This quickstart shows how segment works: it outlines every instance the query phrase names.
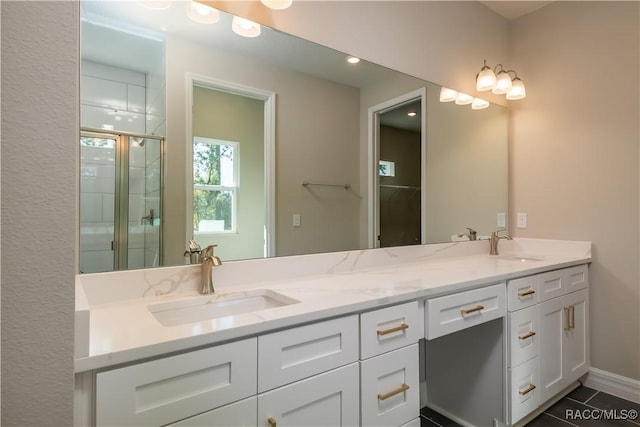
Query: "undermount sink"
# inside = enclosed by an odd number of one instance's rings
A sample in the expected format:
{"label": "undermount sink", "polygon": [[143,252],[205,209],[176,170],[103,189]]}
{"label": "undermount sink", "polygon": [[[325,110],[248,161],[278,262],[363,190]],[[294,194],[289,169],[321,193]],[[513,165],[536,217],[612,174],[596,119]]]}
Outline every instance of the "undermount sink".
{"label": "undermount sink", "polygon": [[543,261],[543,259],[541,258],[530,257],[526,256],[510,255],[507,255],[503,256],[498,256],[497,258],[499,259],[512,261],[525,263],[530,262],[536,262]]}
{"label": "undermount sink", "polygon": [[185,300],[148,305],[147,308],[163,326],[173,326],[215,319],[223,317],[249,313],[299,303],[299,301],[267,289],[258,289],[253,291],[198,296]]}

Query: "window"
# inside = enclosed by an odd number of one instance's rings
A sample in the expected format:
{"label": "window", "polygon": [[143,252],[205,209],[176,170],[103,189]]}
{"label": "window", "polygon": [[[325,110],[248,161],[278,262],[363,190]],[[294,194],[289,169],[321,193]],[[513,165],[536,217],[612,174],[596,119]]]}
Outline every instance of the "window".
{"label": "window", "polygon": [[236,216],[238,191],[239,149],[237,142],[224,141],[205,138],[195,137],[193,148],[193,222],[194,234],[206,234],[235,233],[237,229]]}

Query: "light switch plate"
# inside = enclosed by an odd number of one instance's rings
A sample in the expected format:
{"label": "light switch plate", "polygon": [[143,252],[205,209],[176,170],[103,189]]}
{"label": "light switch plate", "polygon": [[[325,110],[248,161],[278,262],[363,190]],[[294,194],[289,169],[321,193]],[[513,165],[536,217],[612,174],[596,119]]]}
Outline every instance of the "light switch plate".
{"label": "light switch plate", "polygon": [[517,228],[524,229],[528,228],[527,227],[527,213],[518,213],[517,216]]}
{"label": "light switch plate", "polygon": [[497,213],[497,228],[506,228],[506,217],[505,213],[500,212],[502,213]]}
{"label": "light switch plate", "polygon": [[301,215],[299,214],[293,214],[293,218],[292,223],[293,227],[300,227],[301,225]]}

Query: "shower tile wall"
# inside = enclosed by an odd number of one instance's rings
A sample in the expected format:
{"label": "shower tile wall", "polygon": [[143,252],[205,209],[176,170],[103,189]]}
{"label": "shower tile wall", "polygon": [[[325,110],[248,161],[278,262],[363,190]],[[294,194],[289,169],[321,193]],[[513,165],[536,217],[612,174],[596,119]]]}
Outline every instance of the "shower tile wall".
{"label": "shower tile wall", "polygon": [[[81,223],[80,272],[90,272],[109,271],[113,269],[113,253],[110,246],[113,236],[115,177],[115,149],[107,147],[90,147],[82,146],[81,151],[81,187],[80,210]],[[81,126],[86,128],[107,129],[140,133],[146,133],[146,75],[143,73],[82,60],[81,91]],[[130,268],[144,267],[144,234],[134,232],[139,228],[141,219],[148,211],[145,202],[145,148],[133,145],[130,156],[130,178],[129,187],[130,221],[130,248],[129,260]]]}

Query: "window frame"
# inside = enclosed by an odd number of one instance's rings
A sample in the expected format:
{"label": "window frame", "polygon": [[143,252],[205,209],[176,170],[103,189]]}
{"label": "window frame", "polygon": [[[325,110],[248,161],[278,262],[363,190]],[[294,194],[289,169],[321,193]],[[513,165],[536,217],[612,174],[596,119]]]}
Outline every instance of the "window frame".
{"label": "window frame", "polygon": [[231,213],[231,229],[218,231],[200,231],[195,229],[196,224],[192,221],[192,232],[194,236],[222,235],[223,234],[238,234],[238,200],[240,185],[240,143],[236,141],[230,141],[204,137],[194,136],[192,143],[192,153],[194,153],[194,146],[198,144],[221,145],[232,146],[234,155],[233,162],[233,180],[234,186],[215,185],[205,184],[196,184],[194,181],[194,174],[195,168],[194,166],[195,156],[192,154],[191,159],[191,213],[190,215],[193,220],[194,206],[194,194],[195,190],[229,192],[232,194]]}

